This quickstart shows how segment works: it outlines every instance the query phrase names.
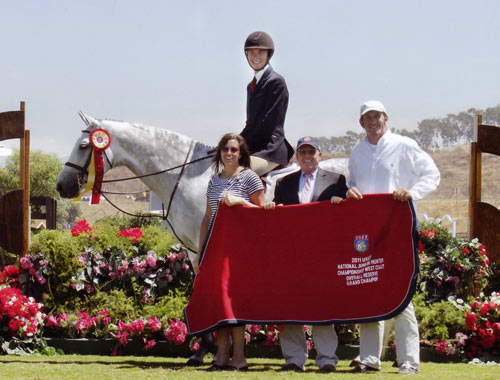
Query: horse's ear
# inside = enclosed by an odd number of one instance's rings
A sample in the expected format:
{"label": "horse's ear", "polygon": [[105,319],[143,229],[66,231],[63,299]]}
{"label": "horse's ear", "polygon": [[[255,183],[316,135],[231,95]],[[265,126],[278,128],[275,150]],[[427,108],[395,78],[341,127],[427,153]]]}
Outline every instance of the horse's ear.
{"label": "horse's ear", "polygon": [[79,111],[79,115],[87,126],[90,127],[95,127],[98,125],[97,120],[91,117],[86,115],[81,111]]}

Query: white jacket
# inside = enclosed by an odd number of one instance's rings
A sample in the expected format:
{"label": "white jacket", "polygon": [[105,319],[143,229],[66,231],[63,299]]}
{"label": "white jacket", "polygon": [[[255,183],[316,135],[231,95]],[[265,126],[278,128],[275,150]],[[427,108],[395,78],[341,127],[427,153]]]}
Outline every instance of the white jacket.
{"label": "white jacket", "polygon": [[413,201],[420,200],[436,189],[440,182],[440,173],[432,158],[424,151],[418,145],[413,139],[392,133],[388,129],[385,134],[381,137],[376,146],[370,144],[367,138],[353,148],[349,161],[349,188],[354,186],[363,194],[390,193],[399,188],[404,188],[411,193]]}

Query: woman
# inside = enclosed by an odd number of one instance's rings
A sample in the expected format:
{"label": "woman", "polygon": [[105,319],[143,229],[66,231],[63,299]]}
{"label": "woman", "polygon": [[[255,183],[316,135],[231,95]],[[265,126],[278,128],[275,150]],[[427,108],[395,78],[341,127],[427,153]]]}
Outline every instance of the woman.
{"label": "woman", "polygon": [[[262,183],[258,176],[250,168],[250,155],[244,139],[240,135],[229,133],[222,137],[216,149],[216,154],[213,160],[214,175],[208,184],[206,212],[201,223],[199,240],[200,246],[198,254],[193,262],[193,269],[197,275],[200,271],[199,260],[201,250],[206,239],[209,227],[213,221],[220,201],[224,200],[226,204],[232,205],[235,197],[243,198],[245,204],[259,206],[264,203],[264,192]],[[210,370],[220,370],[225,369],[244,370],[248,368],[244,352],[244,325],[221,328],[217,330],[217,339],[218,351],[212,366]],[[230,337],[233,343],[233,357],[229,357],[230,343]]]}
{"label": "woman", "polygon": [[250,34],[245,41],[244,50],[247,60],[254,73],[253,81],[247,86],[247,117],[246,124],[241,133],[247,144],[251,153],[251,167],[260,177],[278,166],[286,166],[295,151],[285,138],[284,127],[289,95],[286,83],[283,77],[274,71],[269,62],[274,53],[274,42],[268,34],[262,31],[258,31]]}

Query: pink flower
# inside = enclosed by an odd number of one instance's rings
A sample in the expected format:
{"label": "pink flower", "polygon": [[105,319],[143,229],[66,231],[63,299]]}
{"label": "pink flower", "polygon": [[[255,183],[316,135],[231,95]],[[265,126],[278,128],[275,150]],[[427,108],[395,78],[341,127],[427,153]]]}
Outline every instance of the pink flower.
{"label": "pink flower", "polygon": [[200,346],[199,342],[195,342],[191,347],[191,351],[198,351],[200,347]]}
{"label": "pink flower", "polygon": [[456,333],[455,339],[457,343],[457,346],[462,347],[460,346],[465,346],[465,342],[468,338],[468,336],[460,332]]}
{"label": "pink flower", "polygon": [[259,334],[260,330],[260,329],[259,325],[252,324],[247,327],[247,330],[251,333],[249,334],[255,335]]}
{"label": "pink flower", "polygon": [[150,316],[148,319],[148,325],[151,331],[154,332],[155,332],[161,329],[161,323],[156,317]]}
{"label": "pink flower", "polygon": [[83,264],[86,264],[87,262],[87,260],[85,256],[81,255],[79,256],[78,257],[78,261]]}
{"label": "pink flower", "polygon": [[445,355],[448,345],[446,342],[442,341],[437,341],[436,344],[435,350],[436,354],[441,355]]}
{"label": "pink flower", "polygon": [[156,345],[156,341],[153,339],[149,340],[146,340],[146,344],[144,348],[146,350],[148,350]]}
{"label": "pink flower", "polygon": [[46,283],[47,281],[39,272],[35,272],[35,277],[38,283],[42,284],[42,285]]}
{"label": "pink flower", "polygon": [[141,319],[134,321],[129,325],[129,330],[132,334],[136,334],[141,332],[144,331],[144,327],[145,325],[143,320]]}
{"label": "pink flower", "polygon": [[118,270],[121,276],[126,270],[127,272],[129,265],[128,260],[124,259],[122,262],[122,263],[118,268]]}
{"label": "pink flower", "polygon": [[310,351],[312,350],[313,346],[310,340],[308,338],[306,341],[307,350]]}
{"label": "pink flower", "polygon": [[120,332],[128,331],[129,330],[129,326],[125,323],[123,321],[119,320],[118,324],[118,328]]}
{"label": "pink flower", "polygon": [[129,334],[130,333],[124,332],[119,332],[118,331],[117,336],[121,345],[126,346],[128,343],[127,338]]}
{"label": "pink flower", "polygon": [[59,327],[59,322],[57,318],[52,314],[50,314],[47,319],[47,321],[45,324],[46,327]]}
{"label": "pink flower", "polygon": [[182,344],[185,340],[187,333],[187,328],[185,324],[181,321],[178,318],[176,321],[170,320],[170,324],[166,331],[165,332],[165,338],[170,341],[172,341],[177,345]]}
{"label": "pink flower", "polygon": [[157,257],[155,253],[148,253],[146,257],[146,261],[149,266],[154,269],[157,267]]}
{"label": "pink flower", "polygon": [[28,270],[33,267],[33,264],[31,262],[29,257],[28,256],[24,256],[20,258],[20,264],[23,269]]}

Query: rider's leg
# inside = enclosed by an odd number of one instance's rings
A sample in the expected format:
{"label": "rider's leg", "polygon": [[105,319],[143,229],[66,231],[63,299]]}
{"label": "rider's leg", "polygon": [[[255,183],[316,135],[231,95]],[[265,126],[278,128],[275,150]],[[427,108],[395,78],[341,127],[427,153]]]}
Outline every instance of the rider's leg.
{"label": "rider's leg", "polygon": [[254,156],[250,156],[250,167],[255,173],[261,177],[263,176],[272,170],[279,166],[279,164],[264,159],[259,157]]}

